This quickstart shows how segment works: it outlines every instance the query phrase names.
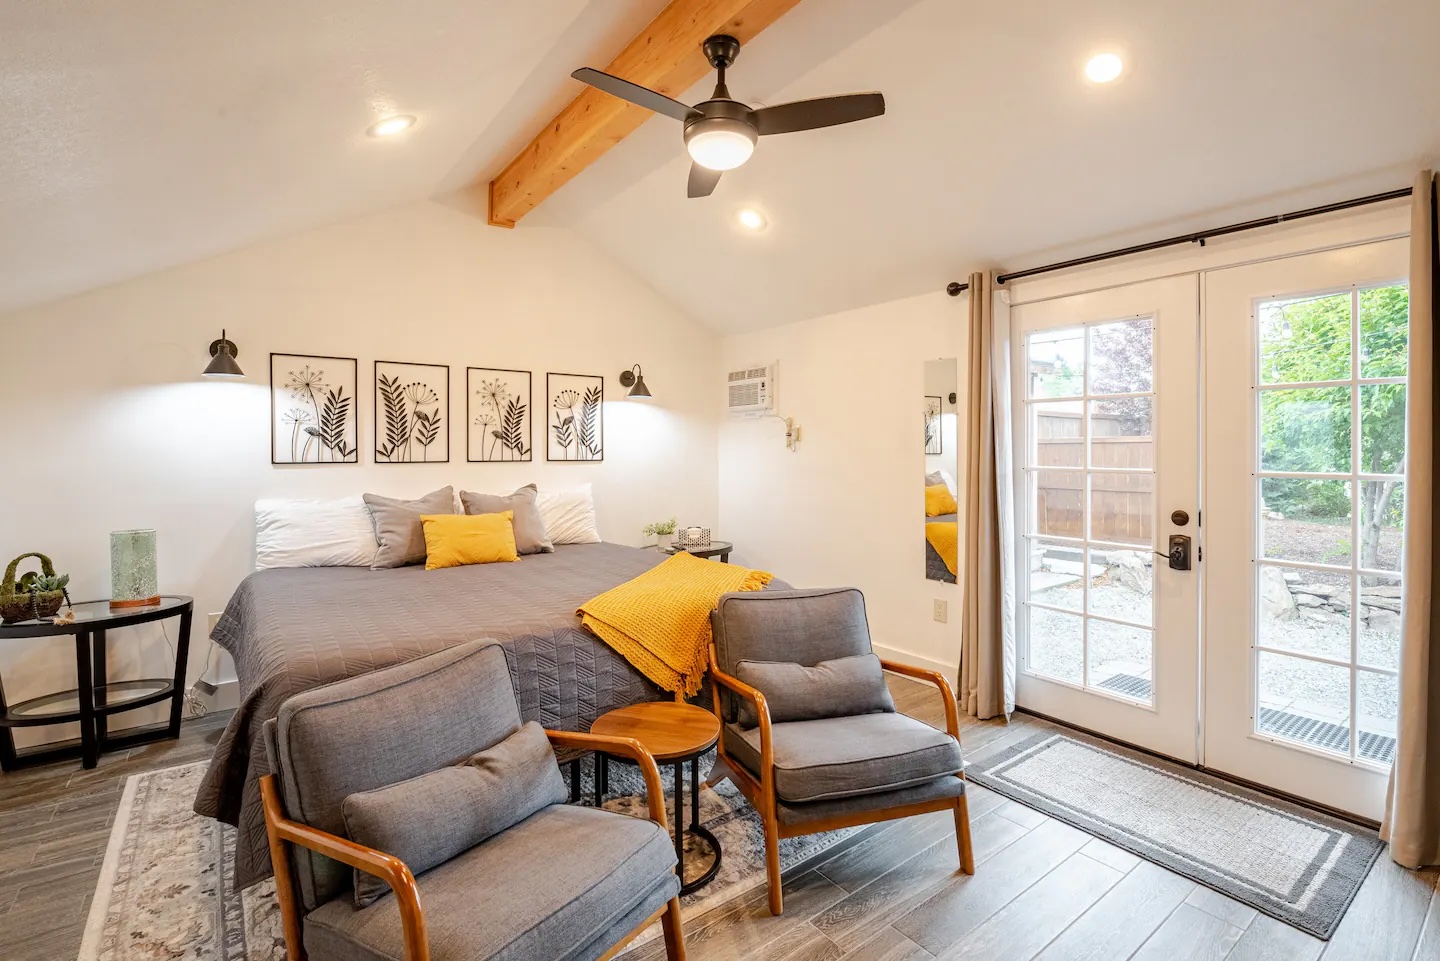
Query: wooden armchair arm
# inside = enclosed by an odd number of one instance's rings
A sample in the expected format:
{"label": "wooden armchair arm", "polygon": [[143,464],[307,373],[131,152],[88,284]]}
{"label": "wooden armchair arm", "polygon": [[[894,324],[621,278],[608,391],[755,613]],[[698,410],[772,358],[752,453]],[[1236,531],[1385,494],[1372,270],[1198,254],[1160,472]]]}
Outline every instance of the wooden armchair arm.
{"label": "wooden armchair arm", "polygon": [[[710,675],[714,684],[721,686],[753,702],[758,720],[761,762],[760,779],[764,795],[773,807],[775,795],[773,781],[774,773],[772,734],[772,724],[765,696],[761,691],[721,671],[718,665],[714,644],[710,648]],[[725,723],[722,704],[718,689],[712,688],[713,709],[722,726],[721,746],[723,755],[723,727]]]}
{"label": "wooden armchair arm", "polygon": [[638,765],[645,781],[647,801],[650,818],[662,828],[668,830],[667,816],[658,766],[652,755],[634,738],[610,736],[586,733],[546,730],[552,746],[602,752],[607,754],[628,757]]}
{"label": "wooden armchair arm", "polygon": [[425,922],[414,877],[407,865],[396,857],[287,818],[284,814],[273,775],[266,775],[259,780],[285,935],[291,958],[303,958],[299,916],[285,843],[296,844],[380,878],[390,886],[397,899],[401,917],[406,961],[429,961],[430,955]]}
{"label": "wooden armchair arm", "polygon": [[881,667],[886,670],[932,684],[939,688],[946,717],[946,726],[948,733],[959,741],[959,718],[957,702],[951,684],[942,673],[887,660],[881,658]]}

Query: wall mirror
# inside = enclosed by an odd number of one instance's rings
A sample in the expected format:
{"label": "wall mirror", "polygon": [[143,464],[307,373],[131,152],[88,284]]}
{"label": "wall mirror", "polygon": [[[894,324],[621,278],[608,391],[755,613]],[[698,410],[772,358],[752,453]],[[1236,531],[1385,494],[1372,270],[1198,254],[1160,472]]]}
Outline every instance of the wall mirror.
{"label": "wall mirror", "polygon": [[955,583],[958,557],[958,522],[957,486],[959,449],[957,415],[958,366],[955,357],[926,361],[924,368],[924,460],[925,510],[924,527],[925,549],[925,577],[930,580]]}

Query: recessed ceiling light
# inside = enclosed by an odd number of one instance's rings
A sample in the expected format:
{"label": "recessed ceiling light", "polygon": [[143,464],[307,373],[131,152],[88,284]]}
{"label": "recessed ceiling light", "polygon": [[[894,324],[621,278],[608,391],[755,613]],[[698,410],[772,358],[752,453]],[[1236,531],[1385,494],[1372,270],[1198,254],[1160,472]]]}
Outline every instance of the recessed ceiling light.
{"label": "recessed ceiling light", "polygon": [[1101,84],[1112,82],[1120,76],[1124,68],[1124,64],[1120,55],[1112,52],[1104,52],[1091,57],[1085,66],[1085,75],[1090,81]]}
{"label": "recessed ceiling light", "polygon": [[416,117],[408,115],[396,115],[382,119],[368,128],[367,134],[374,137],[383,137],[396,135],[412,127],[416,122]]}
{"label": "recessed ceiling light", "polygon": [[758,231],[764,228],[768,222],[762,213],[752,208],[743,208],[737,212],[736,218],[740,225],[751,231]]}

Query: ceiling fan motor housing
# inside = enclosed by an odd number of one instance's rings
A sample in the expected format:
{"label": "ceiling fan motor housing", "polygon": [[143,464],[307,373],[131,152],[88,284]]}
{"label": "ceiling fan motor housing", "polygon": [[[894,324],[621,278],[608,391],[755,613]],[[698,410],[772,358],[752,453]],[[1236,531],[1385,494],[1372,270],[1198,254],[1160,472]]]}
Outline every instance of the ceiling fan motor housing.
{"label": "ceiling fan motor housing", "polygon": [[758,138],[758,129],[754,119],[754,111],[743,103],[729,99],[712,99],[695,105],[696,115],[685,123],[684,138],[687,144],[696,135],[703,132],[721,130],[732,130],[741,133],[753,141]]}

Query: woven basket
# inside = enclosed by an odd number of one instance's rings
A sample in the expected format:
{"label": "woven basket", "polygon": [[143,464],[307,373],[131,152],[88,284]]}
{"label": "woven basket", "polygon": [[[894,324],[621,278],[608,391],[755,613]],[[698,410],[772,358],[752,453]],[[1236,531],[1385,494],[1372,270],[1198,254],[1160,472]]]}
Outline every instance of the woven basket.
{"label": "woven basket", "polygon": [[54,577],[55,571],[51,559],[43,554],[33,552],[21,555],[10,562],[0,583],[0,619],[5,623],[53,617],[65,601],[65,594],[63,590],[29,593],[17,593],[16,575],[19,564],[27,558],[38,558],[42,573],[48,577]]}

